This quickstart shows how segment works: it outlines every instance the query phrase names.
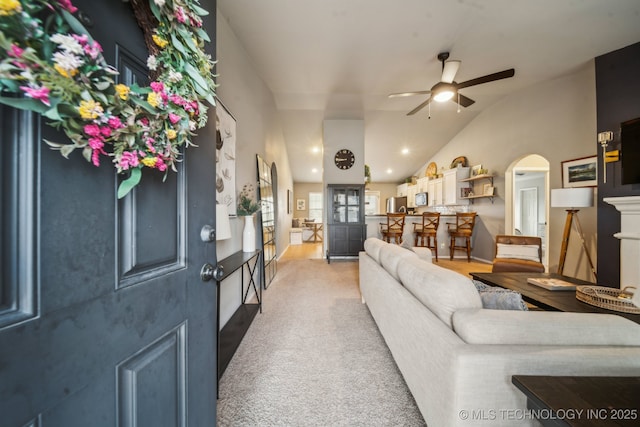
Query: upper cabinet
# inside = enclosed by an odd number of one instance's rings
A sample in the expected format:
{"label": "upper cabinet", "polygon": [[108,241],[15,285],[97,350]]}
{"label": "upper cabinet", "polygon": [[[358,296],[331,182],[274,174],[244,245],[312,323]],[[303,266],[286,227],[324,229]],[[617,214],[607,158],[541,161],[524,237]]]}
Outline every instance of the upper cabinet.
{"label": "upper cabinet", "polygon": [[443,176],[443,204],[448,205],[453,205],[468,204],[468,201],[462,197],[462,188],[467,186],[461,181],[468,178],[469,178],[469,167],[458,167],[444,171]]}

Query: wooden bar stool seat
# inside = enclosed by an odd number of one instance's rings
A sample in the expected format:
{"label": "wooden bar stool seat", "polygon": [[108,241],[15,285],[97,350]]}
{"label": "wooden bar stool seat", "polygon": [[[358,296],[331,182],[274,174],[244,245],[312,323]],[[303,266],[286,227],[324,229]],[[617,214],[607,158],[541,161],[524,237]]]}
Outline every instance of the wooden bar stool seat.
{"label": "wooden bar stool seat", "polygon": [[403,244],[403,234],[405,222],[405,218],[406,214],[402,213],[387,213],[387,223],[380,223],[380,230],[382,237],[382,239],[391,244],[391,239],[393,239],[396,244]]}
{"label": "wooden bar stool seat", "polygon": [[[471,239],[475,223],[476,213],[474,212],[467,213],[457,212],[456,215],[456,224],[448,224],[448,231],[450,238],[450,244],[449,248],[450,254],[450,260],[453,260],[455,250],[466,250],[468,262],[470,262],[471,244]],[[464,239],[464,245],[456,245],[456,239],[460,238]]]}
{"label": "wooden bar stool seat", "polygon": [[414,246],[426,247],[435,251],[435,255],[436,263],[438,260],[438,253],[437,232],[439,225],[440,217],[440,213],[436,212],[426,212],[422,214],[422,223],[414,223],[414,231],[415,237],[414,242]]}

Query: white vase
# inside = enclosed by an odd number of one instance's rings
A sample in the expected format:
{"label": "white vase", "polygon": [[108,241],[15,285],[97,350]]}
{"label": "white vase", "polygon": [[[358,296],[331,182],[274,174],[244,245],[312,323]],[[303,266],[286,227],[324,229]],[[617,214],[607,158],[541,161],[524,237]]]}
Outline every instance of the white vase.
{"label": "white vase", "polygon": [[243,232],[243,252],[254,252],[256,249],[256,241],[255,228],[253,220],[253,215],[244,216],[245,222]]}

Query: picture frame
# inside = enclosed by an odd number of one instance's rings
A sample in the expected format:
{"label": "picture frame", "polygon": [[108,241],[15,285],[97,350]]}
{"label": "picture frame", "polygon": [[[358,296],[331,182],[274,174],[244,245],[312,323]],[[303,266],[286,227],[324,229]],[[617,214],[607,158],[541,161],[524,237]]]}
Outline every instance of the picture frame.
{"label": "picture frame", "polygon": [[471,176],[473,177],[479,175],[480,170],[482,169],[482,165],[480,164],[479,164],[471,167]]}
{"label": "picture frame", "polygon": [[597,155],[590,156],[563,161],[561,162],[562,182],[562,187],[565,188],[588,187],[597,187]]}
{"label": "picture frame", "polygon": [[463,187],[459,190],[461,190],[461,196],[462,198],[466,198],[473,194],[473,188],[469,187]]}
{"label": "picture frame", "polygon": [[287,190],[287,214],[291,214],[293,211],[293,198],[292,191],[288,189]]}
{"label": "picture frame", "polygon": [[216,180],[215,184],[216,192],[216,199],[217,203],[226,205],[230,215],[234,217],[237,213],[236,190],[236,137],[237,123],[235,118],[220,100],[216,98],[217,104],[215,109],[216,123]]}
{"label": "picture frame", "polygon": [[488,196],[492,196],[494,195],[495,187],[491,186],[493,185],[489,183],[483,185],[483,195]]}
{"label": "picture frame", "polygon": [[297,199],[296,204],[296,208],[298,211],[302,211],[306,210],[306,204],[305,199]]}

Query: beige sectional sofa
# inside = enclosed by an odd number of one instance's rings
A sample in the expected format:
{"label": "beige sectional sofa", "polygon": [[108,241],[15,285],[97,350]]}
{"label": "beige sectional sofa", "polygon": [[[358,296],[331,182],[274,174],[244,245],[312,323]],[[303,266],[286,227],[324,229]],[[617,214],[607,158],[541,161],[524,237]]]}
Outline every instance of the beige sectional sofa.
{"label": "beige sectional sofa", "polygon": [[369,237],[359,257],[359,282],[363,300],[367,305],[427,423],[430,427],[453,426],[515,426],[538,425],[537,421],[513,416],[526,413],[526,397],[510,383],[513,374],[538,375],[640,376],[640,325],[617,315],[483,309],[479,294],[470,278],[430,263],[430,253],[422,248],[413,251]]}

